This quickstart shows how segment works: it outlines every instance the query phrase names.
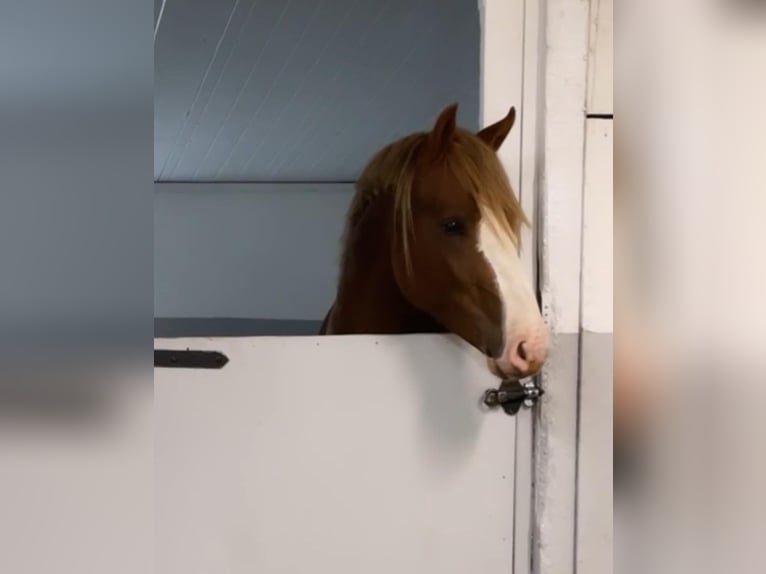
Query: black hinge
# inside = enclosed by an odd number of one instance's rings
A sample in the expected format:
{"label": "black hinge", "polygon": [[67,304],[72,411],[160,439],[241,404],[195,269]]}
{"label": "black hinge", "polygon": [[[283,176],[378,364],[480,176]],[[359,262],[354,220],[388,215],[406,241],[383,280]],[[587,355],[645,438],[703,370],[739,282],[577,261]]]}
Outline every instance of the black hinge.
{"label": "black hinge", "polygon": [[222,353],[217,351],[185,350],[154,350],[154,367],[167,368],[210,369],[222,369],[228,362],[228,358]]}
{"label": "black hinge", "polygon": [[535,385],[534,381],[530,380],[522,384],[518,381],[507,380],[502,382],[498,389],[490,389],[484,392],[483,403],[490,408],[502,407],[505,413],[512,416],[516,414],[522,406],[530,408],[536,403],[539,397],[543,395],[543,390]]}

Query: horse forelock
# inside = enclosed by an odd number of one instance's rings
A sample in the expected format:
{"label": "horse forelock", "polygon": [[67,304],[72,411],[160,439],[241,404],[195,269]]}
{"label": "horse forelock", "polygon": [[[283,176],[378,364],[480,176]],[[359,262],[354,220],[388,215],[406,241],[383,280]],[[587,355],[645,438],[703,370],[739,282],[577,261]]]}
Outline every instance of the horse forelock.
{"label": "horse forelock", "polygon": [[469,191],[489,223],[499,231],[510,234],[514,243],[519,246],[521,227],[529,224],[520,204],[515,195],[507,175],[495,151],[485,144],[476,135],[461,129],[456,135],[451,151],[445,159],[453,174],[460,183],[462,188]]}
{"label": "horse forelock", "polygon": [[381,195],[388,194],[392,196],[394,208],[391,222],[404,248],[406,261],[409,267],[409,238],[412,228],[412,206],[411,197],[418,151],[427,138],[427,133],[415,133],[400,139],[382,148],[369,161],[356,183],[356,190],[347,216],[344,237],[344,249],[346,254],[359,223],[367,210]]}
{"label": "horse forelock", "polygon": [[[376,199],[384,194],[393,194],[393,214],[394,236],[402,245],[407,269],[411,269],[410,240],[413,231],[412,192],[419,155],[423,150],[428,133],[416,133],[396,141],[384,147],[372,157],[357,181],[355,194],[347,217],[344,235],[344,250],[348,249],[350,240],[365,212]],[[458,128],[450,146],[439,160],[446,164],[463,189],[469,191],[489,223],[501,232],[509,233],[518,248],[521,226],[528,223],[520,204],[514,195],[507,176],[495,152],[471,132]]]}

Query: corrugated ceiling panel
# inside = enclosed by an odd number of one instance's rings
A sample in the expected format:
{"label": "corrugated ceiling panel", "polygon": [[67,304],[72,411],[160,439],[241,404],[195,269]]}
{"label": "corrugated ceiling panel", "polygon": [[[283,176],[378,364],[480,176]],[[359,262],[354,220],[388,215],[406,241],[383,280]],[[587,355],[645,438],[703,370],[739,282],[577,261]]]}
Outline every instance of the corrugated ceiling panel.
{"label": "corrugated ceiling panel", "polygon": [[461,103],[460,120],[466,127],[478,128],[479,100],[479,26],[477,0],[169,0],[163,11],[155,46],[155,178],[160,181],[352,181],[372,153],[382,145],[403,134],[428,127],[443,106],[455,100]]}

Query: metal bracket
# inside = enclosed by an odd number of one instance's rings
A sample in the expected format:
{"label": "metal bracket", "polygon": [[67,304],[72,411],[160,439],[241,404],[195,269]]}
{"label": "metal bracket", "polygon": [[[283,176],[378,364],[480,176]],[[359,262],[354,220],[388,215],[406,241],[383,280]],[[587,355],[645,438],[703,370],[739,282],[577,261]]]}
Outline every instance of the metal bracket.
{"label": "metal bracket", "polygon": [[229,359],[222,353],[217,351],[183,350],[154,350],[154,367],[167,368],[209,369],[221,369],[227,364]]}
{"label": "metal bracket", "polygon": [[513,416],[520,410],[521,406],[531,408],[537,402],[538,398],[544,394],[542,389],[536,386],[532,380],[528,380],[523,383],[511,380],[507,380],[502,382],[498,389],[489,389],[484,393],[483,400],[483,404],[490,408],[502,407],[506,414]]}

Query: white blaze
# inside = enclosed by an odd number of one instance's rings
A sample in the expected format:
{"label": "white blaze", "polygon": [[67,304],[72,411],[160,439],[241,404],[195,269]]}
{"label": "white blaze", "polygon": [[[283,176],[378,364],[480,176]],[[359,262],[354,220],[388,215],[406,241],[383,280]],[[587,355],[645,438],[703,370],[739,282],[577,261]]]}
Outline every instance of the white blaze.
{"label": "white blaze", "polygon": [[503,309],[504,343],[506,347],[511,343],[510,338],[517,339],[524,335],[527,340],[536,339],[541,328],[542,320],[530,279],[526,274],[514,240],[490,214],[483,213],[479,228],[478,251],[484,255],[494,273]]}

